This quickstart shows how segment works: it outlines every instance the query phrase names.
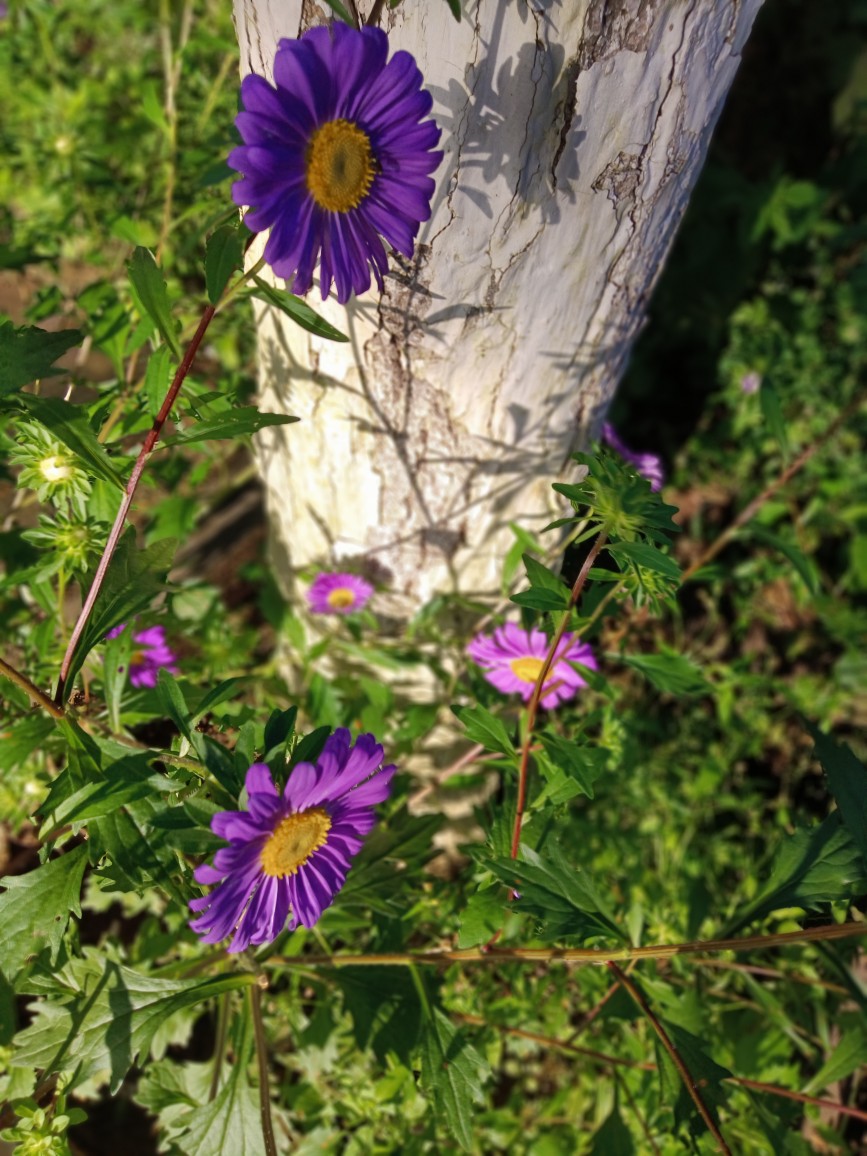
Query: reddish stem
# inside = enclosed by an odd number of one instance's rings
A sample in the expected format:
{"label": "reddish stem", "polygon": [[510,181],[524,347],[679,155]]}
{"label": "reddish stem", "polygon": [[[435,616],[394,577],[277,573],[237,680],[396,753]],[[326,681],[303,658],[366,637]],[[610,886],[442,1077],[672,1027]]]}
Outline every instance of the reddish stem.
{"label": "reddish stem", "polygon": [[203,316],[180,364],[162,405],[142,446],[129,478],[125,493],[92,584],[72,632],[63,660],[54,700],[57,707],[63,704],[69,671],[76,648],[104,581],[107,570],[119,540],[140,479],[148,459],[157,442],[212,319],[216,311],[215,306],[209,305],[204,311]]}
{"label": "reddish stem", "polygon": [[556,630],[537,678],[527,708],[527,718],[520,758],[518,782],[518,793],[511,849],[511,858],[516,859],[520,842],[520,834],[526,802],[530,752],[534,727],[544,684],[554,660],[556,652],[568,624],[572,608],[576,605],[587,579],[589,572],[607,540],[607,532],[603,531],[595,541],[575,581],[570,594],[569,605]]}

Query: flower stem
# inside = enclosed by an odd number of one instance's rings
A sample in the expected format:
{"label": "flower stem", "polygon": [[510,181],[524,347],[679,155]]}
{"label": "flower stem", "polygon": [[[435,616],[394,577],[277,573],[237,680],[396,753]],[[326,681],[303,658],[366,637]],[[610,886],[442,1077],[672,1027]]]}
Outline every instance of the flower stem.
{"label": "flower stem", "polygon": [[54,704],[54,702],[23,675],[10,665],[0,658],[0,675],[4,676],[24,690],[32,700],[57,719],[63,719],[65,715],[63,710]]}
{"label": "flower stem", "polygon": [[208,305],[204,311],[196,331],[179,366],[161,407],[143,444],[129,478],[123,498],[92,584],[69,640],[62,664],[54,701],[58,708],[63,704],[69,672],[76,648],[105,579],[107,570],[123,530],[125,521],[147,461],[157,442],[216,310],[216,306]]}
{"label": "flower stem", "polygon": [[257,982],[248,989],[252,1019],[255,1037],[257,1061],[259,1074],[260,1113],[265,1152],[265,1156],[278,1156],[272,1123],[269,1087],[269,1070],[268,1059],[261,1008],[261,988]]}
{"label": "flower stem", "polygon": [[557,963],[580,965],[606,966],[610,961],[626,962],[647,959],[663,959],[726,951],[742,952],[848,938],[867,935],[867,923],[849,922],[791,932],[736,938],[610,949],[534,948],[492,948],[485,946],[470,949],[421,952],[323,955],[275,956],[269,958],[265,966],[328,967],[359,966],[408,966],[419,965],[442,966],[452,964]]}
{"label": "flower stem", "polygon": [[588,574],[607,539],[607,531],[602,531],[596,539],[580,570],[570,593],[568,609],[564,613],[556,630],[537,678],[528,704],[520,757],[518,781],[518,793],[511,848],[511,858],[516,858],[520,844],[520,836],[526,802],[530,751],[536,718],[544,684],[569,621],[572,609],[576,605],[587,579]]}
{"label": "flower stem", "polygon": [[677,1068],[686,1088],[705,1124],[717,1143],[719,1150],[727,1156],[732,1156],[731,1151],[699,1091],[699,1086],[663,1025],[652,1010],[640,989],[618,966],[614,961],[608,961],[607,965],[622,986],[629,994],[640,1008]]}
{"label": "flower stem", "polygon": [[216,1097],[219,1087],[220,1078],[225,1050],[229,1014],[229,992],[225,992],[218,999],[218,1013],[213,1062],[213,1069],[208,1096],[208,1102],[213,1101]]}

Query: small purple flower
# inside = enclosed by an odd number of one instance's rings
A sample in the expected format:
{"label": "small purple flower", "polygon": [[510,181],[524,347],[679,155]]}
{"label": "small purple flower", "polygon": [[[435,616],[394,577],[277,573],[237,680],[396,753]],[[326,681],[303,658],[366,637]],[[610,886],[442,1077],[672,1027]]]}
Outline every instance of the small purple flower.
{"label": "small purple flower", "polygon": [[189,924],[205,943],[216,943],[235,933],[227,951],[238,952],[253,944],[269,943],[278,936],[289,918],[289,928],[314,926],[344,884],[353,858],[375,823],[374,806],[387,798],[396,766],[382,766],[383,749],[371,734],[361,734],[352,746],[349,730],[340,728],[329,737],[316,763],[298,763],[293,769],[281,797],[266,764],[253,764],[246,773],[247,811],[218,812],[212,819],[212,830],[230,844],[215,853],[214,866],[203,864],[194,872],[198,883],[217,885],[206,896],[190,901],[191,910],[202,913]]}
{"label": "small purple flower", "polygon": [[[159,670],[164,668],[173,674],[177,674],[176,656],[166,642],[164,627],[157,625],[141,631],[133,633],[133,642],[137,645],[130,655],[129,666],[130,683],[137,688],[154,688],[157,684]],[[106,640],[115,639],[125,630],[127,624],[123,623],[107,632]]]}
{"label": "small purple flower", "polygon": [[244,175],[232,186],[235,204],[250,207],[243,221],[254,232],[271,229],[264,255],[277,276],[285,279],[293,293],[304,294],[312,287],[315,262],[320,262],[320,289],[324,300],[334,281],[340,304],[370,288],[371,269],[381,291],[388,264],[382,239],[409,259],[421,221],[428,220],[435,184],[429,174],[437,168],[444,154],[434,150],[441,132],[429,115],[434,101],[422,87],[422,76],[411,54],[399,50],[388,60],[388,38],[379,28],[354,29],[336,20],[332,27],[316,26],[296,40],[281,39],[274,62],[274,87],[258,74],[245,77],[240,88],[244,108],[235,121],[244,143],[229,154],[228,165]]}
{"label": "small purple flower", "polygon": [[323,573],[318,575],[309,588],[307,595],[311,610],[315,613],[332,614],[346,614],[362,609],[373,594],[373,587],[363,579],[355,575],[347,573]]}
{"label": "small purple flower", "polygon": [[618,453],[624,460],[634,465],[638,473],[649,481],[653,491],[660,491],[664,482],[664,473],[661,458],[651,453],[633,452],[622,441],[611,423],[605,422],[602,428],[602,440]]}
{"label": "small purple flower", "polygon": [[[484,671],[486,679],[502,693],[519,693],[525,702],[529,701],[549,647],[549,640],[543,632],[535,629],[528,632],[517,625],[509,623],[494,630],[492,637],[480,633],[467,647],[467,653]],[[544,684],[547,688],[539,699],[542,706],[549,709],[573,697],[579,688],[586,685],[586,681],[569,663],[575,662],[595,671],[598,665],[589,644],[574,640],[573,633],[565,633],[559,643]]]}
{"label": "small purple flower", "polygon": [[759,389],[762,383],[762,375],[755,371],[750,371],[742,376],[740,383],[741,390],[745,394],[755,394]]}

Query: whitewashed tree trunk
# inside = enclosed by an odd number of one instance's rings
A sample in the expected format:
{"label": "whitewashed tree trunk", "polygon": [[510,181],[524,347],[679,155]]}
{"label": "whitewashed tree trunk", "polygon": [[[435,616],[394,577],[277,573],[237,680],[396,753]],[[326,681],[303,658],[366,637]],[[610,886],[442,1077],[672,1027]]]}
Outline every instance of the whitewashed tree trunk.
{"label": "whitewashed tree trunk", "polygon": [[[438,592],[489,593],[497,589],[503,555],[513,540],[509,520],[537,530],[558,513],[550,483],[569,473],[569,453],[598,428],[643,322],[649,298],[708,148],[709,139],[762,0],[464,0],[464,20],[456,23],[443,0],[407,0],[382,16],[393,51],[402,47],[415,55],[430,90],[446,156],[437,173],[433,210],[411,263],[393,257],[383,296],[373,290],[344,308],[329,300],[321,312],[352,338],[348,346],[317,340],[266,307],[257,312],[262,408],[299,415],[304,424],[272,428],[259,435],[257,453],[268,494],[280,578],[288,588],[297,569],[355,561],[394,592],[385,607],[400,619]],[[277,42],[325,19],[328,4],[297,0],[233,0],[243,69],[270,77]]]}

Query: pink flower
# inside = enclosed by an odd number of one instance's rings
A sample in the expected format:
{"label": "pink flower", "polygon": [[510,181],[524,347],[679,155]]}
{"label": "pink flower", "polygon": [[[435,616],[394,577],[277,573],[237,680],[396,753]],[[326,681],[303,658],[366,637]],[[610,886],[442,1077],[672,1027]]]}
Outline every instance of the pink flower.
{"label": "pink flower", "polygon": [[362,578],[348,573],[323,573],[318,575],[308,590],[307,595],[311,610],[315,613],[332,614],[346,614],[362,609],[374,592],[372,586]]}
{"label": "pink flower", "polygon": [[[486,679],[502,693],[519,693],[525,702],[529,701],[550,644],[546,635],[540,630],[526,631],[513,623],[495,629],[492,637],[480,633],[467,647],[467,653],[483,669]],[[558,644],[552,664],[544,683],[545,688],[540,700],[542,706],[549,709],[573,697],[579,688],[586,685],[586,680],[569,664],[575,662],[594,671],[598,666],[590,645],[575,639],[573,633],[565,633]]]}
{"label": "pink flower", "polygon": [[664,473],[661,457],[645,452],[635,452],[629,449],[622,441],[611,423],[605,422],[602,428],[602,440],[610,446],[626,461],[634,465],[638,473],[649,481],[653,491],[660,491],[664,482]]}
{"label": "pink flower", "polygon": [[[175,655],[166,642],[164,627],[157,625],[133,634],[133,642],[137,644],[130,655],[129,668],[130,683],[135,687],[154,688],[157,684],[159,670],[164,668],[173,674],[179,673]],[[123,623],[106,633],[106,640],[117,638],[127,626]]]}

